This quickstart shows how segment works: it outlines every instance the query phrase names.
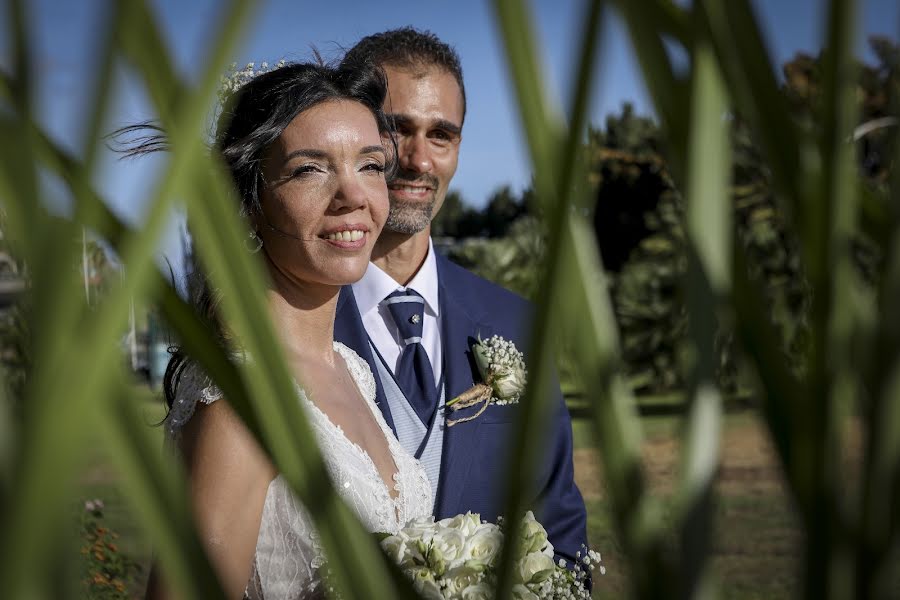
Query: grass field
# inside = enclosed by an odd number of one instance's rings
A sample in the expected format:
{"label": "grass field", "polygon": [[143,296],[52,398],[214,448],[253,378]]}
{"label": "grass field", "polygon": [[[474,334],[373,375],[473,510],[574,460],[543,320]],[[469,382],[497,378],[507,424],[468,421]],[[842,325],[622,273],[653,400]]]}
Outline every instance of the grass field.
{"label": "grass field", "polygon": [[[722,598],[739,600],[791,598],[795,595],[798,567],[799,534],[795,516],[785,493],[781,475],[767,437],[752,412],[743,411],[728,414],[725,421],[722,460],[717,488],[713,566],[718,578]],[[602,554],[607,573],[596,577],[594,598],[623,598],[628,575],[611,520],[598,457],[590,442],[590,433],[587,421],[575,420],[574,425],[576,478],[588,506],[590,543]],[[142,531],[138,529],[118,488],[116,473],[98,456],[86,470],[81,480],[82,499],[101,498],[105,504],[104,519],[109,527],[121,535],[120,549],[147,565],[151,550]],[[662,497],[671,495],[679,457],[679,420],[672,416],[642,418],[645,436],[644,454],[646,470],[652,491]],[[146,416],[148,425],[159,421],[164,411],[156,403],[147,405]],[[132,596],[140,597],[147,568],[131,587]]]}

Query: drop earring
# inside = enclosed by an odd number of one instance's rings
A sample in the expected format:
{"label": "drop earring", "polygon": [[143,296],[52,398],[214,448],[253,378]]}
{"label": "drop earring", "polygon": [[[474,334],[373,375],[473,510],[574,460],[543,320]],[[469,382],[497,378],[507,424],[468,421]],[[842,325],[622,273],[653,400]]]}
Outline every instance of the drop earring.
{"label": "drop earring", "polygon": [[258,253],[263,246],[263,242],[257,231],[251,231],[248,237],[248,240],[245,240],[245,249],[252,254]]}

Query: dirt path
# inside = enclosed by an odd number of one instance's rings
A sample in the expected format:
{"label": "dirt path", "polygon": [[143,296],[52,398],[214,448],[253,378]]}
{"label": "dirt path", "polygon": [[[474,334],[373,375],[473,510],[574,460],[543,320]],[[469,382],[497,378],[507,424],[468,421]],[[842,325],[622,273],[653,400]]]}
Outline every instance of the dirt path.
{"label": "dirt path", "polygon": [[[723,434],[720,466],[717,483],[717,491],[722,494],[783,494],[784,482],[777,458],[766,431],[757,420],[750,417],[742,417],[726,423]],[[669,432],[647,435],[643,448],[644,465],[652,493],[666,495],[672,492],[680,460],[681,444],[677,436]],[[606,500],[606,495],[602,483],[602,468],[596,450],[589,448],[575,450],[574,456],[577,482],[586,500]]]}
{"label": "dirt path", "polygon": [[[716,483],[715,532],[713,543],[713,567],[720,582],[721,598],[792,598],[796,588],[800,535],[795,516],[790,504],[780,466],[766,431],[754,417],[740,415],[727,418],[723,431],[720,465]],[[595,598],[617,598],[627,594],[628,574],[622,550],[614,534],[598,455],[595,449],[583,448],[575,451],[576,480],[589,508],[589,535],[592,545],[600,548],[608,572],[595,592]],[[665,498],[671,495],[678,476],[681,442],[677,429],[669,427],[653,431],[646,436],[642,454],[650,492],[658,497]]]}

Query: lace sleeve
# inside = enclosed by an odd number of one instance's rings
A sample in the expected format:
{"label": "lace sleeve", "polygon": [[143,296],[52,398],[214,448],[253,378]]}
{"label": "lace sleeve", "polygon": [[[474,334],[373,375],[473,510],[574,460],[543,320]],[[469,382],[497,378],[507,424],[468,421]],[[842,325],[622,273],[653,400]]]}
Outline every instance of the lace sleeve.
{"label": "lace sleeve", "polygon": [[210,404],[222,398],[222,392],[194,362],[184,366],[184,371],[178,382],[175,399],[165,420],[167,437],[174,441],[179,439],[182,429],[194,413],[198,401],[204,404]]}

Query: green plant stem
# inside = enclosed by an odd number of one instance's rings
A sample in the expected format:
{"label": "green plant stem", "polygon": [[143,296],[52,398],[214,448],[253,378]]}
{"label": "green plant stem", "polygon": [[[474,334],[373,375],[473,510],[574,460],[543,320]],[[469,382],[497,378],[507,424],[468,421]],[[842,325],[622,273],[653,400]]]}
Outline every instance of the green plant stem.
{"label": "green plant stem", "polygon": [[[540,82],[529,12],[520,0],[496,0],[494,8],[506,48],[536,175],[536,189],[548,213],[549,235],[543,285],[540,289],[535,320],[532,328],[528,366],[530,381],[518,419],[512,450],[504,515],[516,523],[525,510],[527,498],[534,497],[532,467],[540,461],[538,446],[529,442],[540,437],[543,425],[551,413],[549,390],[553,387],[552,331],[556,330],[557,320],[551,307],[560,299],[563,282],[572,275],[561,261],[568,214],[574,200],[573,186],[577,184],[575,176],[581,169],[578,153],[581,131],[574,128],[583,124],[595,53],[593,49],[599,29],[601,11],[600,2],[596,0],[589,6],[581,46],[583,50],[577,70],[577,84],[573,99],[574,112],[570,118],[573,129],[568,134],[577,140],[566,139],[550,115]],[[512,572],[518,540],[513,539],[504,545],[498,568],[497,596],[503,598],[509,595],[513,582]]]}
{"label": "green plant stem", "polygon": [[709,41],[699,36],[694,44],[690,118],[687,161],[685,229],[689,246],[689,264],[685,287],[689,317],[689,329],[693,343],[693,369],[688,381],[690,387],[686,437],[677,503],[678,511],[676,519],[682,541],[683,567],[679,570],[683,581],[684,598],[699,598],[708,593],[711,575],[708,564],[712,538],[713,486],[718,465],[723,407],[721,394],[717,386],[717,351],[715,343],[719,315],[725,315],[725,302],[731,286],[732,209],[730,196],[731,166],[729,130],[721,124],[729,108],[727,95]]}

